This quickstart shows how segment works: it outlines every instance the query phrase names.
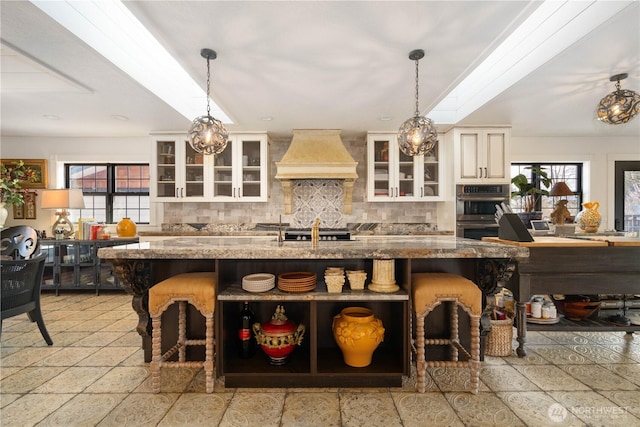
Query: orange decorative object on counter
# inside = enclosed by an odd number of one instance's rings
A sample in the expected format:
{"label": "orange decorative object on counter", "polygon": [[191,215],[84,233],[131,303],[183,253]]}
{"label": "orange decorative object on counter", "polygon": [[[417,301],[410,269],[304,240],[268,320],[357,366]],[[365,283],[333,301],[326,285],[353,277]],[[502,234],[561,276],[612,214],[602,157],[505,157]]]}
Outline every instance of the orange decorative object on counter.
{"label": "orange decorative object on counter", "polygon": [[116,227],[116,232],[119,237],[134,237],[137,231],[137,227],[135,223],[129,217],[123,217]]}
{"label": "orange decorative object on counter", "polygon": [[579,226],[583,230],[588,233],[593,233],[597,232],[600,226],[601,222],[601,216],[598,210],[599,206],[599,202],[596,201],[592,202],[586,202],[581,204],[585,209],[577,214],[575,221]]}

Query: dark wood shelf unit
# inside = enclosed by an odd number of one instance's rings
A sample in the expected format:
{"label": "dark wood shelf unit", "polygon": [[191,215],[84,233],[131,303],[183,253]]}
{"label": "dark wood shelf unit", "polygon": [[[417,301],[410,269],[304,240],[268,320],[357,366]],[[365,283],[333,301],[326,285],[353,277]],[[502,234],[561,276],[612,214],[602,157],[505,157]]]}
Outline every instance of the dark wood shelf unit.
{"label": "dark wood shelf unit", "polygon": [[[342,293],[328,293],[323,282],[324,268],[329,267],[343,267],[347,269],[365,269],[370,279],[372,272],[372,260],[345,259],[341,260],[296,260],[295,264],[278,260],[217,260],[218,279],[217,326],[218,346],[218,376],[224,376],[226,387],[396,387],[402,386],[402,377],[409,374],[410,365],[408,320],[409,312],[407,292],[403,290],[390,294],[385,294],[368,291],[350,291],[347,280]],[[301,345],[294,350],[287,363],[281,366],[271,366],[265,353],[259,348],[251,359],[243,359],[239,357],[237,334],[239,326],[239,315],[244,300],[249,301],[257,322],[263,324],[269,321],[277,305],[283,305],[288,318],[297,324],[305,324],[305,333]],[[385,328],[385,339],[374,352],[371,365],[363,368],[353,368],[344,363],[341,351],[335,342],[332,331],[333,317],[349,306],[358,306],[372,309],[376,317],[381,319]],[[239,283],[244,275],[260,272],[269,272],[276,275],[292,271],[312,271],[319,275],[315,291],[303,293],[286,293],[276,289],[262,293],[251,293],[243,291]]]}
{"label": "dark wood shelf unit", "polygon": [[134,243],[138,243],[138,238],[127,239],[89,240],[61,239],[63,240],[45,239],[40,241],[41,250],[48,253],[43,279],[42,290],[47,291],[53,290],[58,296],[60,290],[94,290],[98,296],[101,289],[123,289],[118,279],[112,272],[111,263],[103,262],[97,255],[98,248]]}

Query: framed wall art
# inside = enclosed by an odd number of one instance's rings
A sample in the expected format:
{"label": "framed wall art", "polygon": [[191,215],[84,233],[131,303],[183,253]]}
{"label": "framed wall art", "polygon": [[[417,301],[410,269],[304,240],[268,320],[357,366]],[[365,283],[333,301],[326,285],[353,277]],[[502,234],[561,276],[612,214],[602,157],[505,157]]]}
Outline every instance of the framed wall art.
{"label": "framed wall art", "polygon": [[[47,189],[47,159],[22,159],[24,166],[32,169],[35,171],[38,178],[36,182],[30,182],[20,183],[23,188]],[[21,159],[0,159],[1,163],[6,166],[17,164]]]}

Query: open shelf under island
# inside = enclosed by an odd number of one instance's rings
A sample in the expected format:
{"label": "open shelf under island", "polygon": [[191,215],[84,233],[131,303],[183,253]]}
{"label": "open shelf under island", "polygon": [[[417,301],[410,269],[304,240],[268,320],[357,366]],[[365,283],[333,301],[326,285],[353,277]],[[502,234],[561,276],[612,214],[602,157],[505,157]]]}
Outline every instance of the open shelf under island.
{"label": "open shelf under island", "polygon": [[[529,249],[445,236],[411,236],[353,240],[342,242],[319,242],[316,247],[309,242],[286,242],[278,244],[274,236],[240,239],[208,237],[183,239],[179,238],[101,249],[98,256],[112,263],[126,291],[133,295],[133,306],[139,317],[137,329],[142,338],[146,361],[150,361],[150,339],[151,325],[146,305],[148,289],[156,283],[175,274],[191,271],[215,271],[217,276],[216,333],[216,375],[225,377],[225,384],[230,387],[262,387],[401,386],[403,376],[409,376],[411,359],[411,340],[410,277],[413,272],[444,271],[462,275],[474,281],[486,295],[492,295],[509,277],[517,262],[528,257]],[[288,363],[282,366],[271,366],[260,350],[250,359],[239,359],[237,346],[238,315],[245,300],[250,302],[258,322],[267,322],[278,304],[284,305],[288,316],[293,322],[306,324],[306,331],[301,346],[295,349]],[[333,316],[348,306],[368,307],[384,322],[385,339],[375,351],[371,365],[364,368],[349,367],[343,361],[341,352],[334,341],[331,329]],[[393,292],[351,291],[346,283],[342,293],[328,293],[322,278],[326,267],[341,267],[347,270],[365,270],[370,284],[374,265],[380,260],[393,260],[394,276],[399,289]],[[241,290],[242,277],[248,274],[268,272],[276,275],[294,271],[309,271],[318,274],[317,288],[310,292],[288,293],[276,289],[258,294]],[[175,329],[164,324],[175,316],[170,307],[163,321],[163,344],[175,342]],[[205,328],[194,314],[189,325],[191,334],[202,334]],[[491,328],[486,315],[483,324],[485,336]],[[434,330],[446,324],[435,316]]]}

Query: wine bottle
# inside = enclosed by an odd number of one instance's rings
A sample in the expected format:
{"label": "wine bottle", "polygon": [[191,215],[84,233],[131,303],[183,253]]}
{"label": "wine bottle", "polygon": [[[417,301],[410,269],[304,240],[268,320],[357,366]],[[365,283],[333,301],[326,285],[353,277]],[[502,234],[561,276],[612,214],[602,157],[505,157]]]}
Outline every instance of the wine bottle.
{"label": "wine bottle", "polygon": [[248,301],[244,301],[243,308],[240,314],[240,326],[238,334],[239,342],[239,350],[241,358],[250,358],[254,355],[256,347],[256,341],[252,331],[252,326],[255,321],[254,314],[249,307]]}

